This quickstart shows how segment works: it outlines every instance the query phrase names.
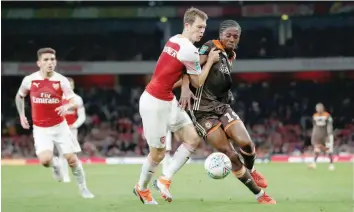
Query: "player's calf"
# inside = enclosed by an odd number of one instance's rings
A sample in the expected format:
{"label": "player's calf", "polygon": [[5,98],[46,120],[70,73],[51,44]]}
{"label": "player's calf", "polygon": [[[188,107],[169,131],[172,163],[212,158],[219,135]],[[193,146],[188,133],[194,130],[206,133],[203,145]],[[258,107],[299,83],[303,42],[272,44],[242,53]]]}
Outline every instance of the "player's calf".
{"label": "player's calf", "polygon": [[139,179],[138,186],[139,190],[144,191],[146,190],[148,185],[152,178],[155,172],[157,167],[162,160],[163,160],[165,155],[165,151],[164,148],[156,148],[150,147],[150,152],[145,161],[143,164],[140,177]]}
{"label": "player's calf", "polygon": [[190,124],[185,126],[181,129],[174,133],[183,141],[183,142],[178,148],[174,154],[167,169],[163,171],[163,173],[165,180],[171,180],[172,176],[189,160],[191,154],[195,152],[196,148],[200,145],[201,139],[197,133],[193,125],[191,124]]}
{"label": "player's calf", "polygon": [[54,156],[52,151],[48,150],[46,150],[39,153],[37,153],[38,158],[41,164],[45,167],[52,167],[53,178],[57,181],[61,182],[63,179],[63,174],[61,164],[58,158]]}
{"label": "player's calf", "polygon": [[86,183],[86,179],[84,170],[80,161],[75,153],[68,153],[63,155],[65,157],[67,161],[69,166],[71,167],[72,173],[76,179],[78,185],[82,196],[84,198],[94,198],[94,196],[88,189]]}
{"label": "player's calf", "polygon": [[253,178],[256,182],[258,186],[262,188],[266,188],[268,185],[267,181],[263,175],[258,172],[254,169],[254,165],[256,157],[255,146],[250,137],[242,121],[234,121],[228,125],[224,128],[229,138],[239,145],[240,147],[239,151],[242,156],[244,160],[244,164],[251,174]]}

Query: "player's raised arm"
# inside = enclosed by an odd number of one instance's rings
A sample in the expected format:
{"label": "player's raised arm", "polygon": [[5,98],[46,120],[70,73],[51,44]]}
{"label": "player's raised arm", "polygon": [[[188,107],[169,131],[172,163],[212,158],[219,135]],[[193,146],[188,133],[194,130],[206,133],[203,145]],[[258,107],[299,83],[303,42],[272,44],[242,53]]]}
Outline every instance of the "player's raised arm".
{"label": "player's raised arm", "polygon": [[25,109],[24,111],[25,104],[24,99],[27,95],[30,89],[31,82],[28,76],[26,76],[23,80],[19,89],[17,93],[15,98],[15,102],[19,116],[20,116],[21,126],[25,129],[29,129],[30,127],[27,119],[25,115]]}

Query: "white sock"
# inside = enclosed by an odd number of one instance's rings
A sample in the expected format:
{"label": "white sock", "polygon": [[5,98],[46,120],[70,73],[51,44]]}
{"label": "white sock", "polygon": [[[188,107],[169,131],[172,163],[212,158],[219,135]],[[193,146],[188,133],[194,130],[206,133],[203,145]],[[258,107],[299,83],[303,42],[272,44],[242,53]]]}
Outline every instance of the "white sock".
{"label": "white sock", "polygon": [[256,199],[257,199],[262,196],[263,196],[265,192],[262,190],[257,194],[255,195]]}
{"label": "white sock", "polygon": [[58,157],[57,156],[53,156],[52,160],[52,164],[51,165],[54,169],[58,169],[60,165],[60,162]]}
{"label": "white sock", "polygon": [[189,147],[185,144],[183,142],[176,151],[174,155],[170,161],[168,168],[165,170],[163,170],[163,174],[166,179],[169,180],[170,180],[175,173],[188,161],[190,156],[194,151],[195,150]]}
{"label": "white sock", "polygon": [[165,157],[163,161],[163,173],[165,169],[166,170],[168,166],[169,165],[171,160],[171,156],[169,152],[166,152]]}
{"label": "white sock", "polygon": [[71,168],[73,174],[76,179],[78,185],[80,189],[84,189],[88,188],[86,186],[86,182],[85,173],[81,163],[77,158],[77,164],[76,166]]}
{"label": "white sock", "polygon": [[140,177],[138,184],[140,189],[143,190],[147,189],[147,186],[151,180],[152,176],[153,176],[158,165],[158,163],[153,161],[152,160],[149,154],[142,166]]}
{"label": "white sock", "polygon": [[66,179],[70,179],[69,174],[69,170],[68,170],[69,168],[68,163],[66,159],[62,154],[59,158],[61,165],[62,163],[62,168],[63,178]]}

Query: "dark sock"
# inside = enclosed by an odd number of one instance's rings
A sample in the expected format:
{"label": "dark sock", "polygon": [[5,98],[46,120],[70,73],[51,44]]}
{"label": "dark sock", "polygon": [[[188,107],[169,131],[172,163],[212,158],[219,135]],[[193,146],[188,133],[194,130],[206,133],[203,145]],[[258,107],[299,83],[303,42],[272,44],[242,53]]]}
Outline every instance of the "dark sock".
{"label": "dark sock", "polygon": [[329,153],[328,156],[330,160],[331,165],[333,162],[333,153]]}
{"label": "dark sock", "polygon": [[319,152],[315,152],[314,162],[316,163],[317,161],[318,156],[319,158]]}
{"label": "dark sock", "polygon": [[256,156],[254,150],[255,149],[250,146],[244,146],[243,148],[242,146],[240,153],[242,156],[244,160],[244,164],[245,166],[248,170],[252,170],[253,169]]}
{"label": "dark sock", "polygon": [[239,178],[238,178],[244,185],[248,187],[250,191],[252,191],[255,195],[260,193],[261,189],[255,182],[250,174],[250,173],[247,169],[243,176],[242,176]]}

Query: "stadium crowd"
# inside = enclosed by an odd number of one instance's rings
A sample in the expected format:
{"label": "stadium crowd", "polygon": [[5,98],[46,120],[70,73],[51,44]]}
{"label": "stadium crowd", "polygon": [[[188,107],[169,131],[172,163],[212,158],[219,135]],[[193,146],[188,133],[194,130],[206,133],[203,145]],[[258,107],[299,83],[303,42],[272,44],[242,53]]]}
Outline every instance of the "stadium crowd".
{"label": "stadium crowd", "polygon": [[[46,34],[4,34],[3,39],[8,41],[2,45],[3,51],[8,53],[2,55],[2,60],[7,61],[33,61],[35,58],[32,53],[37,51],[38,46],[48,46],[48,44],[59,52],[58,58],[62,61],[125,61],[156,60],[158,57],[163,44],[163,32],[156,28],[153,33],[146,33],[130,31],[124,31],[96,34],[54,34],[49,36]],[[273,31],[268,28],[246,29],[242,29],[242,35],[240,44],[237,51],[237,59],[254,59],[308,57],[352,56],[354,56],[354,50],[350,47],[354,46],[354,28],[345,26],[339,27],[330,27],[322,29],[318,28],[313,28],[303,29],[294,25],[292,38],[286,40],[285,44],[281,46]],[[218,33],[217,31],[207,30],[204,40],[214,39]],[[22,47],[23,51],[11,51]],[[89,43],[93,45],[86,45]]]}
{"label": "stadium crowd", "polygon": [[[232,105],[235,110],[244,121],[257,147],[258,157],[265,157],[275,154],[283,154],[296,155],[310,153],[310,139],[312,126],[311,117],[314,112],[315,103],[322,102],[334,118],[335,136],[335,152],[339,154],[354,153],[354,110],[354,98],[353,94],[354,86],[353,81],[343,79],[339,81],[331,81],[323,83],[318,83],[314,81],[271,82],[253,83],[235,82],[233,93],[235,99]],[[87,115],[86,123],[79,129],[79,140],[85,156],[128,156],[145,155],[148,151],[148,147],[142,137],[142,130],[141,121],[138,111],[138,99],[144,87],[121,87],[117,86],[113,88],[102,88],[94,87],[86,89],[82,88],[76,89],[77,93],[83,97]],[[34,157],[33,138],[30,131],[23,130],[20,125],[13,99],[16,89],[2,89],[2,158]],[[196,156],[201,157],[206,156],[212,149],[203,142],[202,147],[196,152]],[[29,109],[26,116],[30,117]],[[174,142],[175,147],[179,142]]]}

